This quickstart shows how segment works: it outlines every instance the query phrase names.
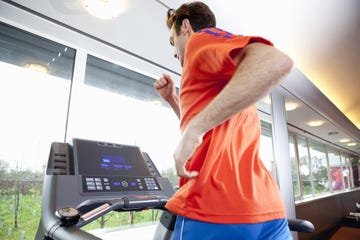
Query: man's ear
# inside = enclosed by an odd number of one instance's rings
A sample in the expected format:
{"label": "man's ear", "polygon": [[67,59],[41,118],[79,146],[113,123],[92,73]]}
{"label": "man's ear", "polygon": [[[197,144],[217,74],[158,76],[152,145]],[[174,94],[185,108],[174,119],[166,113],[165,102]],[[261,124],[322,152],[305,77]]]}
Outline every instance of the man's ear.
{"label": "man's ear", "polygon": [[183,19],[181,28],[184,33],[187,33],[192,31],[192,28],[189,20],[187,19]]}

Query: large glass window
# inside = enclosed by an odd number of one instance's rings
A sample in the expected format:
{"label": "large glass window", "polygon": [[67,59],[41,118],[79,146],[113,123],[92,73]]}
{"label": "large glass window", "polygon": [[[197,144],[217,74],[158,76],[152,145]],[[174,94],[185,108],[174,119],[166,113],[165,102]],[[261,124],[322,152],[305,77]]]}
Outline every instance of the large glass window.
{"label": "large glass window", "polygon": [[[299,135],[290,134],[289,137],[290,155],[290,159],[292,163],[292,173],[294,197],[299,200],[324,193],[336,192],[345,190],[349,190],[359,186],[359,166],[358,157],[352,155],[347,152],[342,151],[330,145],[326,145],[314,139]],[[298,185],[298,179],[300,179],[300,188]]]}
{"label": "large glass window", "polygon": [[166,170],[173,167],[172,155],[180,136],[179,125],[179,121],[176,115],[158,95],[152,85],[155,80],[141,74],[137,73],[113,63],[89,55],[87,59],[85,82],[73,96],[76,101],[74,108],[71,112],[72,115],[69,134],[73,137],[106,141],[123,144],[137,145],[144,151],[148,153],[153,160],[160,171]]}
{"label": "large glass window", "polygon": [[342,175],[341,166],[341,161],[339,151],[335,149],[331,148],[328,149],[328,154],[330,171],[330,175],[332,186],[332,190],[334,191],[338,191],[343,189],[344,187]]}
{"label": "large glass window", "polygon": [[267,169],[272,175],[275,180],[277,180],[277,171],[276,162],[274,159],[273,133],[272,125],[271,99],[270,95],[264,96],[264,98],[257,102],[257,107],[258,111],[261,121],[261,131],[259,151],[260,158]]}
{"label": "large glass window", "polygon": [[273,147],[272,131],[272,127],[270,123],[265,121],[261,121],[261,133],[259,151],[260,157],[262,161],[266,167],[270,172],[274,178],[275,179],[277,179],[276,165],[274,160]]}
{"label": "large glass window", "polygon": [[307,196],[312,195],[312,185],[311,168],[306,138],[301,136],[297,136],[298,149],[299,161],[299,168],[300,174],[301,188],[302,194],[303,196]]}
{"label": "large glass window", "polygon": [[329,188],[330,183],[328,173],[327,161],[326,154],[325,145],[317,142],[310,139],[308,142],[309,146],[310,153],[311,159],[311,164],[312,180],[314,188],[314,194],[322,193],[325,192],[329,192],[330,186]]}
{"label": "large glass window", "polygon": [[297,154],[295,140],[295,136],[293,135],[289,135],[290,158],[292,171],[292,175],[293,189],[294,197],[297,198],[300,196],[300,192],[299,175],[299,170],[297,158]]}
{"label": "large glass window", "polygon": [[[153,86],[154,79],[135,72],[113,63],[88,54],[84,82],[77,85],[73,92],[71,115],[68,134],[69,138],[78,138],[139,146],[141,150],[147,153],[154,162],[161,174],[168,177],[173,184],[177,186],[177,179],[174,168],[173,153],[180,136],[179,121],[176,115],[158,95]],[[88,230],[96,228],[111,227],[157,221],[159,214],[156,210],[137,212],[112,212],[83,228]]]}
{"label": "large glass window", "polygon": [[0,22],[0,70],[2,74],[0,82],[0,107],[1,111],[0,126],[0,239],[33,239],[40,216],[41,193],[44,167],[47,162],[51,141],[64,141],[66,125],[67,111],[75,54],[75,50],[68,47],[48,40]]}
{"label": "large glass window", "polygon": [[342,153],[341,155],[342,161],[342,171],[344,186],[345,189],[351,189],[352,185],[352,173],[351,164],[349,156],[350,155],[346,153]]}
{"label": "large glass window", "polygon": [[358,157],[354,156],[350,156],[350,161],[352,166],[351,168],[352,172],[353,180],[354,187],[360,187],[360,170],[359,166],[360,160]]}

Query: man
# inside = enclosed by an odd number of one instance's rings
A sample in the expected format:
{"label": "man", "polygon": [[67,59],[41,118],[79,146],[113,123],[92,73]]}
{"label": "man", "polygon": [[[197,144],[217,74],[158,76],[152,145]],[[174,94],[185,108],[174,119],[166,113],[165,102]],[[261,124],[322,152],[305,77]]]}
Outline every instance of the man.
{"label": "man", "polygon": [[170,30],[170,43],[175,49],[175,56],[183,68],[179,97],[177,97],[173,80],[166,73],[154,83],[155,90],[168,102],[180,119],[182,137],[174,153],[176,171],[180,179],[180,188],[166,205],[167,209],[178,215],[174,232],[174,239],[272,239],[292,239],[287,224],[285,208],[276,183],[259,158],[259,145],[261,128],[255,103],[272,90],[291,69],[293,64],[290,58],[272,46],[271,42],[260,37],[240,36],[215,28],[216,24],[215,16],[205,3],[194,2],[181,5],[177,10],[169,9],[167,23]]}

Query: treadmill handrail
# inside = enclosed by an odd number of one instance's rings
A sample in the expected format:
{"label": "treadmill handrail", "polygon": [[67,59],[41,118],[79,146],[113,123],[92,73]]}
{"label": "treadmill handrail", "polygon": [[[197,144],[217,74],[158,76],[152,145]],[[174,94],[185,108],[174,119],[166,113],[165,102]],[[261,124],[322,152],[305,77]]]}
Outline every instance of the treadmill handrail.
{"label": "treadmill handrail", "polygon": [[302,219],[288,219],[288,225],[290,230],[293,231],[299,232],[310,233],[314,232],[315,228],[313,224],[310,221]]}

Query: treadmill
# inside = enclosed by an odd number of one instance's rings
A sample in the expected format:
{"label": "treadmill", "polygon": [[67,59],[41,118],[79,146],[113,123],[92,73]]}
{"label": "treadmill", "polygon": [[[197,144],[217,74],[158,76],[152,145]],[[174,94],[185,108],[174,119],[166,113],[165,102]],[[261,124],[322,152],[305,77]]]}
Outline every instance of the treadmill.
{"label": "treadmill", "polygon": [[[154,240],[166,240],[171,239],[176,217],[163,207],[175,192],[173,187],[167,178],[162,177],[147,153],[142,151],[136,146],[75,138],[70,143],[52,142],[43,187],[41,218],[35,240],[66,240],[70,239],[85,240],[97,240],[101,238],[79,228],[112,211],[134,211],[148,209],[159,209],[163,211],[153,236]],[[289,226],[292,231],[310,232],[314,231],[314,226],[307,220],[289,219]]]}
{"label": "treadmill", "polygon": [[[110,211],[128,211],[148,209],[164,209],[161,222],[175,221],[175,217],[166,211],[164,207],[170,197],[174,194],[174,190],[168,179],[162,177],[147,153],[143,152],[136,146],[126,145],[74,138],[72,144],[56,142],[52,143],[43,185],[42,211],[41,218],[35,239],[39,240],[48,239],[75,239],[79,240],[86,239],[101,239],[79,228],[97,219]],[[158,228],[156,239],[166,239],[169,234],[166,229]]]}

